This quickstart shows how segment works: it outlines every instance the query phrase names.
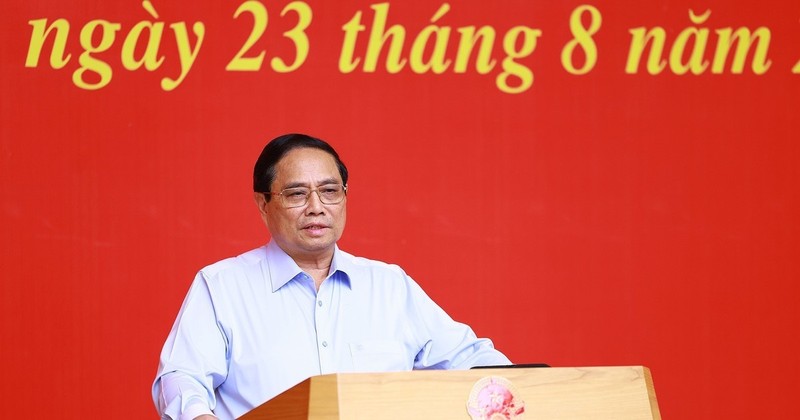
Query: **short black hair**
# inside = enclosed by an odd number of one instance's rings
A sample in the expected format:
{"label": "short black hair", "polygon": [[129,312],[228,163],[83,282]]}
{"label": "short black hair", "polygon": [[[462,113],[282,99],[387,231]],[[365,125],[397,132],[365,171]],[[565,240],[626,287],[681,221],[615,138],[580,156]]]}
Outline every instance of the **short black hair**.
{"label": "short black hair", "polygon": [[[270,141],[264,148],[254,166],[253,181],[253,186],[254,192],[259,192],[268,193],[275,178],[276,174],[276,165],[282,159],[285,154],[294,149],[303,148],[315,148],[326,152],[333,156],[336,162],[343,184],[347,186],[348,178],[348,170],[337,153],[330,144],[320,139],[303,134],[294,133],[279,136]],[[271,195],[265,194],[266,201],[270,201]]]}

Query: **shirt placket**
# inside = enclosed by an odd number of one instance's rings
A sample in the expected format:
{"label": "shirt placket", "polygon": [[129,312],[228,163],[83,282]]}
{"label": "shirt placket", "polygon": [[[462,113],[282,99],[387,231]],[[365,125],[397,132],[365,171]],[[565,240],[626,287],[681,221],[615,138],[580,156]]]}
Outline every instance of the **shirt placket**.
{"label": "shirt placket", "polygon": [[331,335],[331,316],[333,289],[335,286],[330,278],[322,283],[316,296],[315,309],[315,315],[317,346],[321,374],[332,373],[336,371],[333,343],[333,338]]}

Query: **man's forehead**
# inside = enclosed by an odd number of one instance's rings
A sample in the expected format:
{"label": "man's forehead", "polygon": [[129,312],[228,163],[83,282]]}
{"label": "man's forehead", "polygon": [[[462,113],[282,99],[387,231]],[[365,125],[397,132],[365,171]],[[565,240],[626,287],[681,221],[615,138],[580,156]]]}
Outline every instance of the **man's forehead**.
{"label": "man's forehead", "polygon": [[323,150],[312,148],[299,148],[287,152],[279,161],[276,165],[275,181],[279,181],[283,183],[298,183],[303,184],[312,183],[317,184],[332,183],[340,183],[341,179],[338,166],[333,155]]}

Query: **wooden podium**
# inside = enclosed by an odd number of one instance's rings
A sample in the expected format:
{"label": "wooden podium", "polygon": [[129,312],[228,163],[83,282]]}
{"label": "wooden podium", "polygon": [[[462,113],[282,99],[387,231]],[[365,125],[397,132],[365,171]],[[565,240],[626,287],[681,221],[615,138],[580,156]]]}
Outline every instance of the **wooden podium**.
{"label": "wooden podium", "polygon": [[[537,420],[564,419],[621,420],[645,419],[650,420],[661,418],[649,369],[641,366],[618,367],[475,369],[464,371],[421,371],[378,373],[350,373],[325,375],[309,378],[241,417],[242,420],[307,419],[319,420],[338,419],[467,419],[471,418],[469,407],[474,415],[483,407],[489,407],[481,412],[491,414],[497,407],[511,403],[510,412],[522,414],[519,418]],[[507,417],[503,415],[497,417],[486,416],[486,420]]]}

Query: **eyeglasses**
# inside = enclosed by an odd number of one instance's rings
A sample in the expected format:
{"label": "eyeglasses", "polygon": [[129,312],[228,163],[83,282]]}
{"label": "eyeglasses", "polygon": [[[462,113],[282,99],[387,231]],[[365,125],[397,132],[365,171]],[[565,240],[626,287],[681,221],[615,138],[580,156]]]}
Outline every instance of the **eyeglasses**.
{"label": "eyeglasses", "polygon": [[337,184],[326,184],[315,189],[311,189],[307,187],[301,187],[287,188],[278,193],[272,192],[263,192],[266,194],[280,196],[284,208],[294,208],[306,205],[312,192],[316,192],[322,204],[331,205],[341,203],[346,195],[347,189],[347,185]]}

